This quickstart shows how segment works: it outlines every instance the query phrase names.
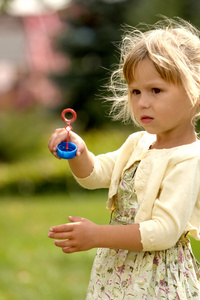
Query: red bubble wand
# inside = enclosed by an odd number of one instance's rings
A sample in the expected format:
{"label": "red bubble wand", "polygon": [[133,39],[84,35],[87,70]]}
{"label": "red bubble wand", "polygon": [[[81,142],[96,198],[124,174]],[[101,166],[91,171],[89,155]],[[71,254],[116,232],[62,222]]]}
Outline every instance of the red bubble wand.
{"label": "red bubble wand", "polygon": [[[66,108],[68,109],[64,109],[61,114],[61,116],[63,120],[64,121],[68,124],[67,125],[65,128],[67,132],[67,138],[66,151],[68,151],[69,137],[69,132],[73,129],[72,126],[69,125],[76,120],[77,116],[76,112],[72,109],[70,108]],[[73,115],[72,119],[67,119],[65,116],[66,113],[71,113]]]}
{"label": "red bubble wand", "polygon": [[[77,149],[76,145],[72,143],[69,142],[69,136],[71,129],[72,131],[72,127],[70,124],[76,120],[77,116],[76,112],[72,109],[71,108],[67,108],[62,111],[61,116],[63,120],[63,121],[67,123],[67,125],[65,128],[67,132],[67,141],[62,143],[58,145],[57,149],[57,153],[59,157],[67,159],[71,159],[71,158],[75,157]],[[65,116],[66,113],[70,113],[74,116],[70,119],[67,119]]]}

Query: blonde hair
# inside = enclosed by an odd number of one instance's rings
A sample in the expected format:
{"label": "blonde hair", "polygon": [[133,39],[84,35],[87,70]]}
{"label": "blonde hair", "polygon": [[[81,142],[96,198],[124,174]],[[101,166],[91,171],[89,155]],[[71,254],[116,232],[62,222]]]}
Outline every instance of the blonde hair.
{"label": "blonde hair", "polygon": [[[164,19],[151,26],[145,24],[143,29],[128,27],[123,38],[121,45],[121,56],[120,63],[117,70],[112,73],[111,80],[109,88],[113,96],[107,100],[113,100],[111,114],[115,120],[119,120],[128,121],[131,117],[134,122],[136,122],[132,111],[129,94],[128,93],[128,85],[134,78],[134,71],[140,61],[147,57],[152,61],[156,69],[162,78],[167,81],[176,84],[181,84],[184,88],[193,106],[197,105],[199,99],[200,87],[200,33],[196,28],[186,21],[179,18],[171,19],[164,17]],[[200,115],[200,113],[196,113],[195,118]]]}

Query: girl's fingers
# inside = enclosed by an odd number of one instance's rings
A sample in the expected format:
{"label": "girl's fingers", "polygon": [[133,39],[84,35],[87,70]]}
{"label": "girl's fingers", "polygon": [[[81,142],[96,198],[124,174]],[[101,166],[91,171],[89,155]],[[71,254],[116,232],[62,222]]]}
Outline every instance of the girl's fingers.
{"label": "girl's fingers", "polygon": [[66,223],[68,224],[57,225],[59,226],[54,226],[49,229],[50,232],[58,233],[63,232],[67,232],[72,231],[72,227],[70,223]]}
{"label": "girl's fingers", "polygon": [[83,219],[83,218],[75,216],[74,217],[70,216],[69,215],[68,220],[73,223],[74,222],[79,222],[85,219]]}
{"label": "girl's fingers", "polygon": [[79,251],[74,247],[63,247],[62,250],[63,252],[68,254],[73,253]]}
{"label": "girl's fingers", "polygon": [[49,149],[52,154],[55,154],[57,150],[57,145],[61,143],[62,142],[66,141],[67,137],[67,131],[63,128],[58,128],[60,129],[56,129],[56,131],[51,135],[48,145]]}
{"label": "girl's fingers", "polygon": [[53,226],[49,229],[50,233],[52,232],[56,233],[69,232],[73,230],[73,223],[83,221],[84,219],[85,218],[78,217],[74,216],[76,217],[69,216],[68,219],[71,223],[63,224],[55,226]]}
{"label": "girl's fingers", "polygon": [[53,232],[49,232],[48,235],[48,237],[54,239],[59,239],[57,240],[62,239],[69,239],[70,237],[69,233],[68,232],[58,233]]}
{"label": "girl's fingers", "polygon": [[72,241],[71,240],[67,240],[59,241],[55,240],[57,241],[54,241],[54,244],[58,247],[62,247],[60,248],[66,247],[73,246],[72,243]]}

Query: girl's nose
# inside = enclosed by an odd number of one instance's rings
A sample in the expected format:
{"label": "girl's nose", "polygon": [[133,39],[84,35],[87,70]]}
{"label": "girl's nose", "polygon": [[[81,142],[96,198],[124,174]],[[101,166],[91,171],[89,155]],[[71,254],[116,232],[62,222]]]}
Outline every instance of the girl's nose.
{"label": "girl's nose", "polygon": [[138,102],[138,106],[141,108],[149,108],[150,105],[149,102],[148,96],[144,94],[142,94],[141,93],[140,98]]}

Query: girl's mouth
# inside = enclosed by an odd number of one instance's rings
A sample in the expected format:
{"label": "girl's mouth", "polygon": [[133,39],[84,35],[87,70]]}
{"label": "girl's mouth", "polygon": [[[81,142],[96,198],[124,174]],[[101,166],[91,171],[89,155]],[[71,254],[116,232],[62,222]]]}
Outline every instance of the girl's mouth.
{"label": "girl's mouth", "polygon": [[153,121],[153,118],[149,116],[143,115],[145,116],[141,116],[141,122],[145,124],[149,124],[150,123]]}

